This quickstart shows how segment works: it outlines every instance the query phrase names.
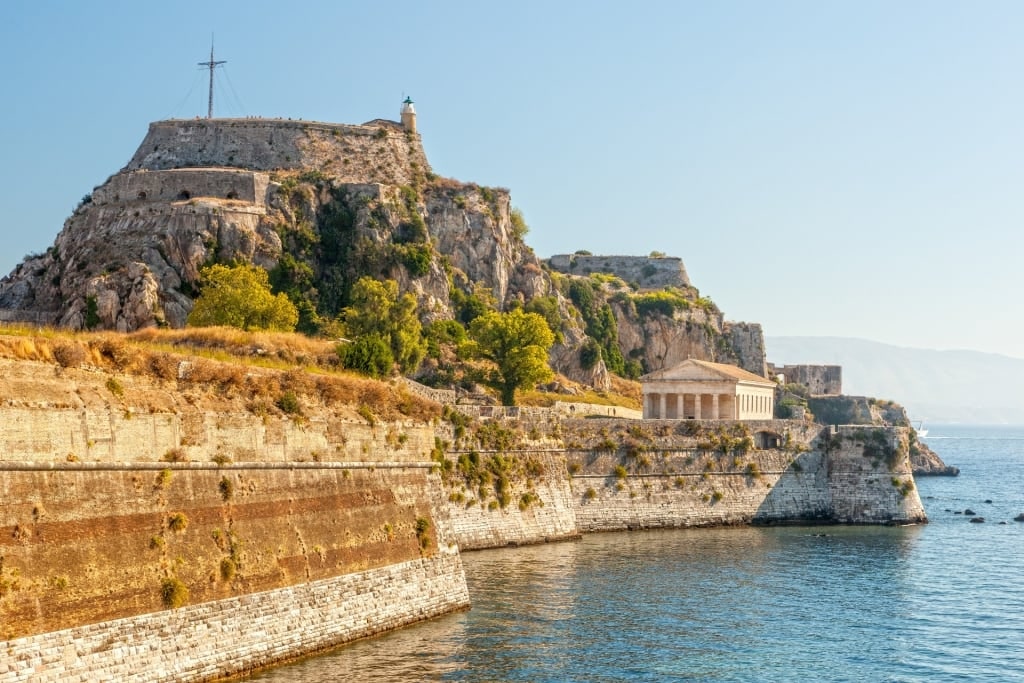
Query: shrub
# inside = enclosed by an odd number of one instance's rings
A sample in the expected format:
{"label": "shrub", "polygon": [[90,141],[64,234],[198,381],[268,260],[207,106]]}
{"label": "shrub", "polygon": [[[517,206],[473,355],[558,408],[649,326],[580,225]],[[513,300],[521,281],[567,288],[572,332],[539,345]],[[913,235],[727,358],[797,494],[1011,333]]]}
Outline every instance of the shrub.
{"label": "shrub", "polygon": [[165,452],[161,459],[165,462],[186,462],[188,459],[185,450],[179,447],[175,447]]}
{"label": "shrub", "polygon": [[429,547],[430,539],[428,534],[430,527],[430,522],[426,518],[420,517],[415,521],[415,529],[420,548],[425,549]]}
{"label": "shrub", "polygon": [[182,532],[188,527],[188,520],[185,514],[181,512],[176,512],[168,517],[168,527],[171,531]]}
{"label": "shrub", "polygon": [[65,368],[70,367],[79,367],[86,359],[86,351],[78,343],[67,343],[60,344],[54,348],[53,355],[58,364]]}
{"label": "shrub", "polygon": [[287,414],[294,415],[300,415],[302,411],[298,398],[293,391],[287,391],[279,397],[276,403],[277,407]]}
{"label": "shrub", "polygon": [[[98,314],[98,305],[96,296],[92,295],[86,298],[85,325],[87,329],[92,330],[98,326],[101,320]],[[84,260],[79,265],[84,265]]]}
{"label": "shrub", "polygon": [[189,591],[186,585],[177,578],[166,578],[162,581],[161,590],[162,601],[165,607],[171,609],[175,609],[185,604],[189,598]]}
{"label": "shrub", "polygon": [[613,471],[614,476],[619,479],[625,479],[628,475],[628,473],[624,466],[618,464]]}
{"label": "shrub", "polygon": [[220,563],[220,574],[223,581],[228,582],[232,580],[235,576],[237,571],[237,566],[234,560],[230,557],[224,557]]}
{"label": "shrub", "polygon": [[124,393],[124,389],[120,382],[116,378],[112,377],[106,381],[106,387],[113,395],[118,397],[122,397]]}
{"label": "shrub", "polygon": [[221,497],[225,502],[230,500],[233,497],[234,485],[232,481],[226,477],[222,477],[218,485]]}
{"label": "shrub", "polygon": [[667,317],[673,317],[677,311],[682,311],[690,308],[690,302],[680,294],[673,291],[664,290],[656,292],[652,292],[636,296],[634,301],[638,314],[644,317],[657,313]]}
{"label": "shrub", "polygon": [[169,469],[162,469],[158,474],[156,480],[155,488],[161,489],[165,488],[170,482],[172,478],[172,471]]}

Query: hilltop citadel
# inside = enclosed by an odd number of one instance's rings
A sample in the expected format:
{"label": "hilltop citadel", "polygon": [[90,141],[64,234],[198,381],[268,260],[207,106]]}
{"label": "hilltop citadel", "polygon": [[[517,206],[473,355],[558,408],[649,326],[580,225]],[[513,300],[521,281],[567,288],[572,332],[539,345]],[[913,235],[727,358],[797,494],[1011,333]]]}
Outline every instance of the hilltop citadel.
{"label": "hilltop citadel", "polygon": [[[0,682],[119,678],[140,673],[153,680],[212,680],[470,606],[460,551],[574,538],[595,531],[733,524],[815,523],[904,524],[927,521],[911,473],[912,430],[872,402],[865,425],[825,426],[804,418],[776,419],[776,401],[800,409],[841,390],[837,368],[776,367],[791,383],[777,389],[769,377],[760,325],[726,322],[721,311],[692,285],[679,258],[561,255],[542,263],[525,244],[507,191],[437,177],[423,153],[411,101],[406,101],[398,123],[378,119],[359,126],[267,119],[200,119],[155,122],[131,160],[76,208],[50,251],[26,261],[0,283],[0,318],[97,332],[63,340],[34,337],[31,348],[0,336],[0,364],[7,391],[0,437],[0,638]],[[226,350],[213,334],[151,330],[184,327],[204,264],[235,261],[259,264],[306,306],[302,323],[312,330],[339,312],[357,276],[393,279],[416,297],[423,320],[457,320],[473,296],[500,309],[543,300],[562,322],[549,360],[566,378],[605,391],[620,375],[642,376],[648,397],[641,409],[568,400],[548,407],[503,407],[466,399],[440,381],[447,369],[439,356],[416,379],[386,384],[339,375],[330,364],[333,342],[311,340],[298,351],[252,338]],[[222,351],[216,359],[189,353],[189,343]],[[253,357],[276,359],[288,369],[255,365]],[[308,270],[315,285],[296,286]]]}

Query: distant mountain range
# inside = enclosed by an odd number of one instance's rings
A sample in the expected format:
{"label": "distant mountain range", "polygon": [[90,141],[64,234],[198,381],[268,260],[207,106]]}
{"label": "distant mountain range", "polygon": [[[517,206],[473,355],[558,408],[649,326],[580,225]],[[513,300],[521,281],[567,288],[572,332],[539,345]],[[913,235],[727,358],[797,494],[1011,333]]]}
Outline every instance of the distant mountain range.
{"label": "distant mountain range", "polygon": [[935,423],[1024,424],[1024,402],[1020,389],[1024,384],[1024,359],[989,353],[962,350],[946,351],[899,347],[861,339],[836,337],[767,337],[766,342],[768,361],[777,364],[837,364],[842,366],[843,393],[851,395],[863,395],[894,400],[905,406],[912,419]]}

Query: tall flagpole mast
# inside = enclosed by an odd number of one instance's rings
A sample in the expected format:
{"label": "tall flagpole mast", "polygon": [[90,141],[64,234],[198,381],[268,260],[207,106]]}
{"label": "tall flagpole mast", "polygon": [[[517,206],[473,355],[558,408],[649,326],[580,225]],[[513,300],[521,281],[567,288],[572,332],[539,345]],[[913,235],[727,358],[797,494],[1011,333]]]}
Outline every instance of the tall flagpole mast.
{"label": "tall flagpole mast", "polygon": [[218,61],[214,61],[214,48],[213,39],[211,36],[211,49],[209,61],[197,63],[201,66],[209,68],[209,84],[208,113],[207,118],[212,120],[213,108],[214,82],[214,69],[218,66],[226,63],[226,60]]}

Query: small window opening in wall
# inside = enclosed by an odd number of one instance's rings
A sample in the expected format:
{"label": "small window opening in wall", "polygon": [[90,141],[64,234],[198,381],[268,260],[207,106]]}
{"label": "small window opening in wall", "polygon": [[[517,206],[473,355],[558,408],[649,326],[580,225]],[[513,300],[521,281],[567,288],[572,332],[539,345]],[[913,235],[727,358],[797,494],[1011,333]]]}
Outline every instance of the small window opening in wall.
{"label": "small window opening in wall", "polygon": [[137,199],[140,200],[144,200],[148,197],[147,196],[145,191],[139,191],[137,195]]}
{"label": "small window opening in wall", "polygon": [[229,191],[226,196],[227,199],[238,199],[238,193],[235,191]]}
{"label": "small window opening in wall", "polygon": [[178,195],[177,199],[182,200],[187,200],[191,198],[191,194],[186,190],[182,190]]}

